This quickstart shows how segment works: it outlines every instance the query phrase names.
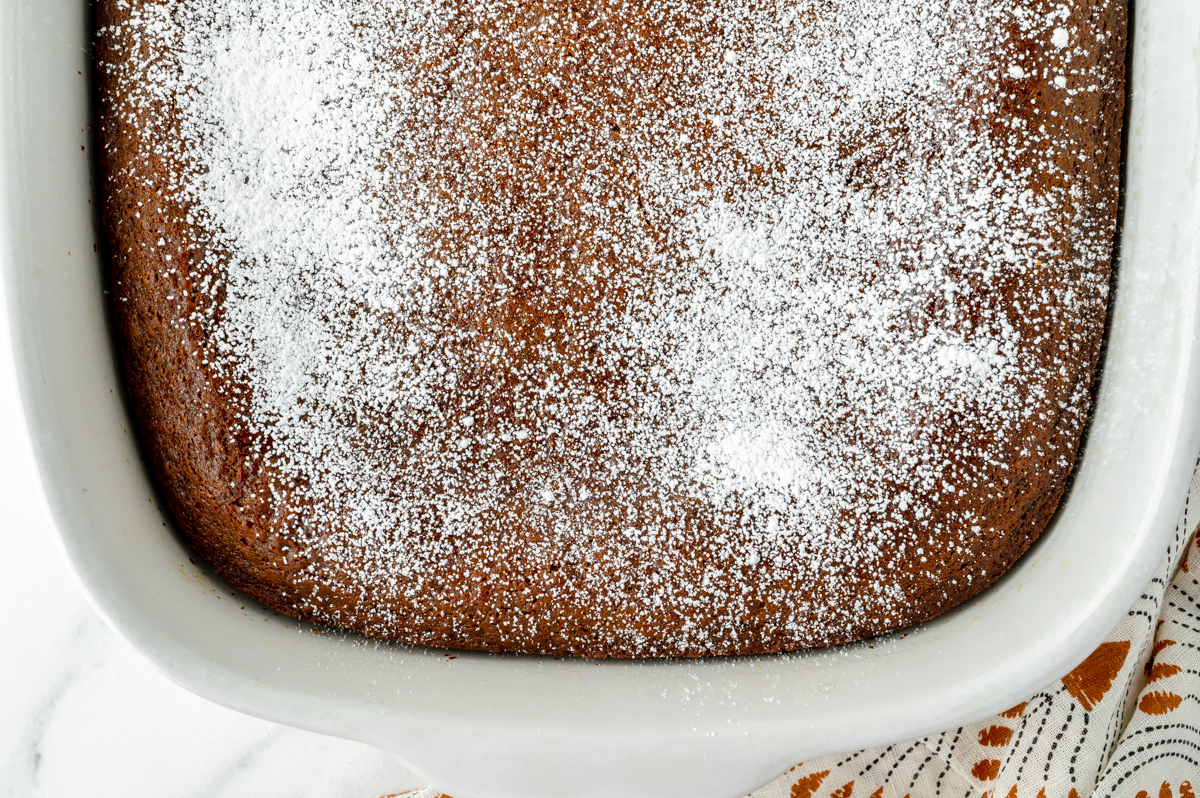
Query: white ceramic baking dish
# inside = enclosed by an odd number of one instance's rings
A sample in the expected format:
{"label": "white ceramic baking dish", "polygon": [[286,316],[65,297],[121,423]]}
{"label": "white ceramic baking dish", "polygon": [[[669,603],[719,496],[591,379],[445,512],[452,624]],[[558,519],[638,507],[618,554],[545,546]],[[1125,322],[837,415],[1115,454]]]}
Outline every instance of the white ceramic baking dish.
{"label": "white ceramic baking dish", "polygon": [[707,661],[603,662],[442,652],[379,644],[313,629],[265,610],[229,590],[190,557],[164,514],[133,439],[110,342],[97,240],[88,67],[88,4],[82,0],[0,0],[0,248],[26,423],[61,541],[83,587],[106,620],[171,678],[215,702],[273,720],[372,743],[395,752],[456,798],[519,796],[674,796],[730,798],[761,785],[800,759],[899,740],[975,720],[1014,704],[1082,661],[1134,600],[1157,563],[1177,519],[1200,438],[1200,375],[1197,344],[1197,252],[1200,5],[1192,0],[1157,0],[1136,5],[1126,202],[1118,283],[1099,399],[1081,466],[1062,509],[1041,541],[995,587],[954,611],[901,636],[833,650]]}

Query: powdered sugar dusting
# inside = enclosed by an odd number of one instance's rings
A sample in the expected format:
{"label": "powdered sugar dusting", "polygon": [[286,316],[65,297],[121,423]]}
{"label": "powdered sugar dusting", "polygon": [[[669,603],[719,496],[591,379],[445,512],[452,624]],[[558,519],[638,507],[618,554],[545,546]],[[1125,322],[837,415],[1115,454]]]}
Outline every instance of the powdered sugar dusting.
{"label": "powdered sugar dusting", "polygon": [[[194,227],[193,330],[255,459],[243,488],[292,557],[295,603],[313,618],[421,642],[470,645],[476,627],[508,649],[639,654],[778,649],[841,640],[900,627],[975,592],[992,552],[1031,504],[1020,488],[1029,472],[1066,476],[1086,411],[1091,364],[1106,296],[1112,190],[1089,185],[1087,138],[1020,83],[1033,81],[1070,107],[1115,87],[1111,67],[1092,53],[1106,41],[1063,6],[1048,12],[1014,0],[721,2],[670,0],[652,5],[314,0],[140,2],[123,24],[100,33],[126,45],[124,115],[136,113]],[[423,617],[463,627],[457,636],[429,631]],[[179,148],[163,153],[166,129]]]}

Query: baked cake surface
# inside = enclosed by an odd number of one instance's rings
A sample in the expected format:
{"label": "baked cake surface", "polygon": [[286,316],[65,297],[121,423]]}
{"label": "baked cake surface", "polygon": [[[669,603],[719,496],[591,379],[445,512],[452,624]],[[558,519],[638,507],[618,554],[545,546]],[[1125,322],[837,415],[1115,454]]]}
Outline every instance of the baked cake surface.
{"label": "baked cake surface", "polygon": [[116,324],[133,405],[152,467],[179,527],[225,580],[284,613],[381,637],[434,646],[597,656],[686,656],[776,651],[843,642],[902,628],[940,614],[991,584],[1029,547],[1053,514],[1076,456],[1103,334],[1118,192],[1127,8],[1118,0],[938,0],[922,4],[877,0],[651,0],[638,4],[604,0],[98,0],[96,36],[104,211]]}

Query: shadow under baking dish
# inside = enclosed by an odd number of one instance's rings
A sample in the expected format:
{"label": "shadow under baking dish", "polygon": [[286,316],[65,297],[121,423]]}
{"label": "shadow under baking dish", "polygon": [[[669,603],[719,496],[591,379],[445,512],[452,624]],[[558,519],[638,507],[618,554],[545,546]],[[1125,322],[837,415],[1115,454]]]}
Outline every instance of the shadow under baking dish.
{"label": "shadow under baking dish", "polygon": [[1123,232],[1108,347],[1087,445],[1068,495],[1040,542],[992,589],[929,623],[890,637],[842,647],[780,655],[684,661],[593,661],[454,652],[386,644],[306,626],[247,601],[193,562],[165,516],[132,435],[109,337],[95,219],[89,128],[88,4],[66,0],[5,0],[0,31],[0,243],[25,420],[64,550],[86,592],[109,623],[175,681],[213,701],[272,720],[372,743],[396,752],[455,798],[608,795],[720,798],[745,794],[801,759],[905,739],[978,719],[1012,705],[1082,661],[1125,612],[1152,573],[1178,517],[1200,437],[1200,375],[1197,345],[1197,148],[1200,119],[1200,71],[1194,44],[1200,37],[1200,5],[1183,0],[1140,4],[1135,8]]}

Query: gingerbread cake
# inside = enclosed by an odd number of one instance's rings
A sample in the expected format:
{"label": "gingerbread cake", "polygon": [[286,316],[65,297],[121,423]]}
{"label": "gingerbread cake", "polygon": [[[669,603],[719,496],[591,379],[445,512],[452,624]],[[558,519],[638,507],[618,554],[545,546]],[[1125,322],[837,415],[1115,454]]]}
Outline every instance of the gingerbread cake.
{"label": "gingerbread cake", "polygon": [[897,630],[936,616],[988,587],[1026,551],[1054,514],[1079,448],[1103,337],[1118,200],[1127,11],[1123,0],[776,0],[98,0],[95,36],[104,223],[115,324],[131,400],[149,462],[180,531],[227,582],[282,613],[382,638],[446,648],[617,657],[741,654],[829,645]]}

